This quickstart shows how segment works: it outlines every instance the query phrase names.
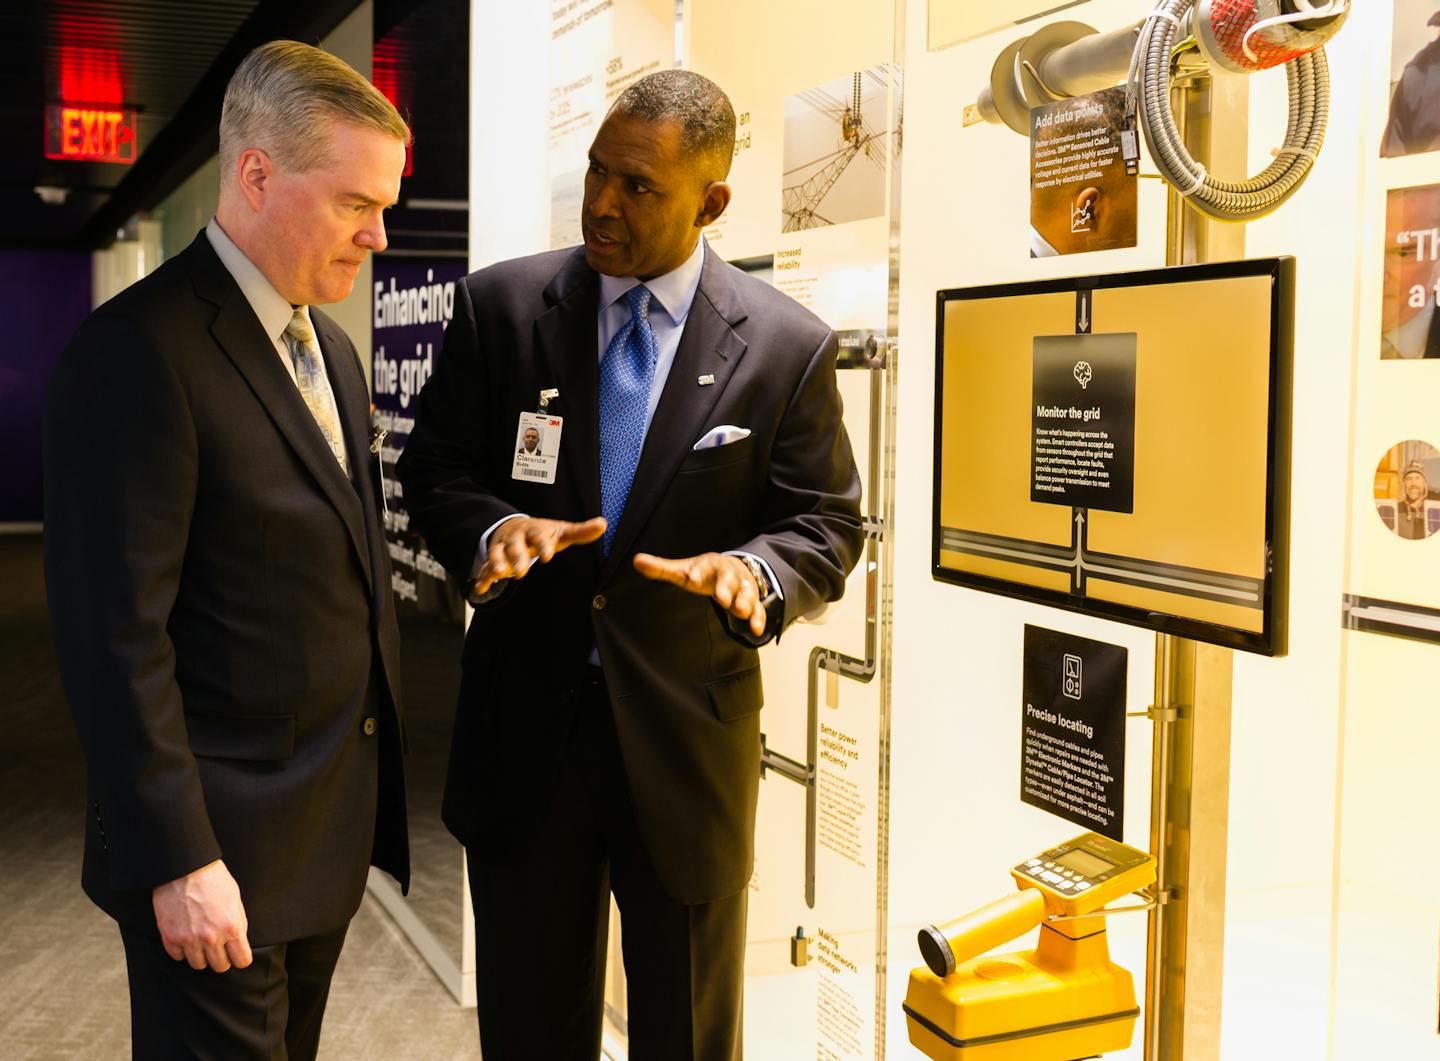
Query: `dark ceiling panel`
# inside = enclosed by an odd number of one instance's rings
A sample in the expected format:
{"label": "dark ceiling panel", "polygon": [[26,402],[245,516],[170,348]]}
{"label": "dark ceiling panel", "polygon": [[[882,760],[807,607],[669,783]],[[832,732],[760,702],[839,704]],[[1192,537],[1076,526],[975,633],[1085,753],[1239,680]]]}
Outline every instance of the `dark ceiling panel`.
{"label": "dark ceiling panel", "polygon": [[[225,85],[242,56],[265,40],[284,38],[317,41],[354,8],[357,0],[23,0],[0,9],[8,59],[0,65],[0,126],[9,149],[0,155],[0,246],[103,246],[135,211],[151,208],[215,151],[219,113]],[[60,101],[125,104],[138,108],[139,153],[133,166],[45,159],[43,151],[45,104]],[[37,184],[71,188],[70,199],[61,207],[43,205],[32,190]]]}

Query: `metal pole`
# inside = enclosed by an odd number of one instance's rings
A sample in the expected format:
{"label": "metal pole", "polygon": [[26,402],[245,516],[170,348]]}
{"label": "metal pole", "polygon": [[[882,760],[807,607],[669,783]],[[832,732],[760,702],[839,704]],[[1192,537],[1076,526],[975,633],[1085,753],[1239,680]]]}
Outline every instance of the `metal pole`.
{"label": "metal pole", "polygon": [[[1164,634],[1156,638],[1155,687],[1155,741],[1152,759],[1151,849],[1157,859],[1156,908],[1150,912],[1146,979],[1145,1054],[1147,1061],[1218,1061],[1220,1039],[1233,651]],[[1249,94],[1244,78],[1211,75],[1202,69],[1178,71],[1171,103],[1188,149],[1202,164],[1221,173],[1246,172],[1245,145]],[[1190,209],[1174,188],[1169,190],[1166,264],[1177,265],[1244,257],[1244,227],[1213,222]]]}

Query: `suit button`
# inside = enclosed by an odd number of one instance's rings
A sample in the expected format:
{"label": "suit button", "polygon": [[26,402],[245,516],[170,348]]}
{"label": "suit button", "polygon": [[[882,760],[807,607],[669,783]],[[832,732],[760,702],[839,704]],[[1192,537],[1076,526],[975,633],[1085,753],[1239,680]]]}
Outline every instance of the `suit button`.
{"label": "suit button", "polygon": [[592,599],[592,608],[595,610],[603,610],[606,606],[607,602],[606,597],[602,594],[596,594]]}
{"label": "suit button", "polygon": [[368,717],[364,719],[362,728],[363,732],[366,736],[373,736],[377,728],[377,723],[375,717]]}

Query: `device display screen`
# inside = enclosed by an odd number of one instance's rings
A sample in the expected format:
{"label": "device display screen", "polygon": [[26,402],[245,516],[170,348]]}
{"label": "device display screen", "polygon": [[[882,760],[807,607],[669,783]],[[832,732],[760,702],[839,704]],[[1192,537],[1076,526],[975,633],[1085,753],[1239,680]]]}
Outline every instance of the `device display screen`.
{"label": "device display screen", "polygon": [[1093,878],[1115,869],[1113,865],[1100,858],[1079,850],[1072,850],[1057,857],[1054,862],[1069,869],[1077,871],[1087,877]]}
{"label": "device display screen", "polygon": [[1182,636],[1271,655],[1284,653],[1287,454],[1293,271],[1291,259],[1262,259],[1084,278],[1062,279],[940,291],[937,300],[937,368],[932,573],[937,579],[1115,619]]}

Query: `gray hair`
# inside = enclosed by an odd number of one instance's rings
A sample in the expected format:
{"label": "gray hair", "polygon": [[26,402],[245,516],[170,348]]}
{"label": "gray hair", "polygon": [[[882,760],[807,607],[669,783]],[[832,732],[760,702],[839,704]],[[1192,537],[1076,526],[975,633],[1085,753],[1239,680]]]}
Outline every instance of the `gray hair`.
{"label": "gray hair", "polygon": [[375,129],[408,144],[412,138],[409,128],[392,103],[378,89],[345,62],[315,47],[293,41],[272,41],[253,50],[241,63],[227,86],[220,119],[219,148],[222,186],[234,179],[233,169],[241,152],[250,147],[262,148],[281,166],[302,173],[327,162],[328,126],[337,119]]}
{"label": "gray hair", "polygon": [[707,167],[705,174],[707,180],[723,180],[728,174],[734,153],[736,122],[734,109],[726,94],[712,81],[691,71],[671,69],[650,74],[626,88],[613,105],[612,112],[654,123],[679,122],[682,132],[682,149],[688,159],[703,160]]}

